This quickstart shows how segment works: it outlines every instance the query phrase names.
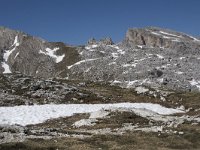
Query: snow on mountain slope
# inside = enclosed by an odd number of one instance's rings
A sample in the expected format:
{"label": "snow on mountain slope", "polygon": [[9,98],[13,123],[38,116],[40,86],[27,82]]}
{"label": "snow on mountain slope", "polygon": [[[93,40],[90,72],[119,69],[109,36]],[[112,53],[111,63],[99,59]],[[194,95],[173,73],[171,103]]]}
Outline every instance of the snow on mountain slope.
{"label": "snow on mountain slope", "polygon": [[159,36],[165,39],[169,39],[173,41],[180,42],[181,39],[179,38],[183,38],[174,34],[169,33],[161,31],[157,32],[152,32],[154,31],[150,32],[155,35]]}
{"label": "snow on mountain slope", "polygon": [[10,69],[9,65],[4,62],[2,62],[2,67],[4,68],[4,72],[2,73],[12,73]]}
{"label": "snow on mountain slope", "polygon": [[47,55],[53,58],[54,60],[55,58],[55,62],[58,63],[62,61],[65,56],[65,54],[64,54],[60,56],[55,55],[55,53],[58,49],[59,51],[59,48],[49,49],[51,48],[47,48],[46,47],[45,52],[41,50],[38,52],[41,54]]}
{"label": "snow on mountain slope", "polygon": [[9,50],[5,50],[3,57],[4,61],[3,63],[2,61],[2,67],[4,68],[4,72],[2,73],[11,73],[11,71],[9,65],[7,63],[9,57],[15,50],[18,45],[19,47],[18,36],[15,36],[15,39],[12,45],[11,45]]}
{"label": "snow on mountain slope", "polygon": [[74,64],[66,67],[69,69],[71,69],[73,66],[80,65],[80,64],[92,61],[98,60],[100,58],[95,58],[91,59],[88,59],[82,60],[78,62],[77,62]]}
{"label": "snow on mountain slope", "polygon": [[[11,50],[6,50],[6,52],[4,53],[4,60],[7,61],[11,53],[12,54],[13,51],[15,50],[17,46],[19,46],[19,43],[18,43],[18,36],[16,36],[13,45],[10,48],[12,48]],[[12,48],[13,47],[13,48]]]}

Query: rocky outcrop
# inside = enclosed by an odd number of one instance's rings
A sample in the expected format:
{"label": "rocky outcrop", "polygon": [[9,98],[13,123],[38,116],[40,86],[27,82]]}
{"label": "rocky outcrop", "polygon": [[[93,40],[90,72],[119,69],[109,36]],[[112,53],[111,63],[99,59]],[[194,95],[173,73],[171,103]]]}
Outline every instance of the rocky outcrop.
{"label": "rocky outcrop", "polygon": [[110,37],[106,37],[108,38],[101,39],[100,41],[102,44],[109,45],[113,45],[114,43]]}
{"label": "rocky outcrop", "polygon": [[86,43],[89,45],[113,45],[114,43],[110,37],[105,38],[101,39],[98,41],[94,38],[92,38]]}
{"label": "rocky outcrop", "polygon": [[[27,105],[42,104],[48,104],[52,103],[56,104],[83,103],[91,102],[95,100],[102,100],[102,98],[95,94],[81,89],[80,87],[85,86],[85,82],[81,82],[76,84],[70,83],[66,83],[66,80],[62,79],[52,78],[54,79],[47,79],[47,80],[24,75],[19,73],[14,73],[16,74],[8,74],[0,75],[0,107],[5,106]],[[0,129],[1,131],[1,126]]]}
{"label": "rocky outcrop", "polygon": [[92,39],[89,39],[87,43],[88,45],[92,45],[97,44],[97,42],[95,38],[90,38]]}
{"label": "rocky outcrop", "polygon": [[92,44],[81,49],[78,50],[81,55],[81,61],[80,61],[69,67],[70,72],[74,74],[69,74],[69,79],[75,79],[79,78],[88,80],[109,82],[125,87],[136,87],[142,85],[149,86],[155,88],[164,88],[176,90],[199,91],[200,83],[200,68],[198,64],[200,63],[200,42],[197,38],[181,33],[169,30],[157,28],[146,28],[142,29],[128,29],[125,40],[121,43],[110,45]]}
{"label": "rocky outcrop", "polygon": [[174,50],[176,50],[180,53],[194,53],[198,52],[195,50],[200,49],[200,40],[194,37],[181,33],[165,29],[158,28],[152,27],[148,27],[150,28],[143,28],[129,29],[126,34],[126,38],[125,38],[124,42],[132,47],[136,47],[140,46],[149,48],[149,47],[154,48],[166,48]]}

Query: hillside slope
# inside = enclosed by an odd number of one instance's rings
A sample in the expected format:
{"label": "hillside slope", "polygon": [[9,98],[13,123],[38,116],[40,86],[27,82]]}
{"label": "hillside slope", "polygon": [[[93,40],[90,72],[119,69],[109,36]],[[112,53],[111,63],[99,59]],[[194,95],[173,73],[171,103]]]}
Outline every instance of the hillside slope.
{"label": "hillside slope", "polygon": [[114,44],[110,38],[103,39],[99,41],[92,39],[84,46],[78,46],[76,47],[68,46],[62,43],[56,43],[48,42],[39,38],[33,37],[24,33],[0,27],[0,35],[1,63],[0,72],[3,73],[19,72],[28,75],[46,78],[57,77],[72,79],[79,79],[97,81],[104,81],[119,85],[123,87],[136,87],[142,85],[154,88],[165,88],[174,90],[193,91],[199,91],[200,83],[200,65],[200,40],[196,38],[186,34],[164,29],[154,27],[130,29],[128,30],[124,39],[121,43]]}

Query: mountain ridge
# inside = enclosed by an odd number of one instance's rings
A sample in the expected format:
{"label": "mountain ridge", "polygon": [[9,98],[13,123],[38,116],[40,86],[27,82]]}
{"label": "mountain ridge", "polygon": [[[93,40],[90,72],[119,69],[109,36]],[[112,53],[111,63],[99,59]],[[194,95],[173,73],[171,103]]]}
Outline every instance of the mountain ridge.
{"label": "mountain ridge", "polygon": [[200,85],[199,72],[200,68],[198,66],[200,55],[200,40],[192,36],[182,33],[166,29],[155,27],[139,28],[129,29],[126,34],[124,40],[118,43],[114,44],[111,38],[107,38],[97,41],[94,39],[90,40],[86,45],[80,46],[69,46],[61,42],[49,42],[45,40],[31,36],[20,31],[11,30],[7,28],[1,27],[0,30],[0,35],[1,63],[0,72],[3,73],[20,72],[24,74],[38,77],[47,78],[58,77],[72,79],[77,79],[97,81],[103,81],[119,85],[123,87],[136,87],[140,85],[159,88],[166,88],[176,90],[199,90]]}

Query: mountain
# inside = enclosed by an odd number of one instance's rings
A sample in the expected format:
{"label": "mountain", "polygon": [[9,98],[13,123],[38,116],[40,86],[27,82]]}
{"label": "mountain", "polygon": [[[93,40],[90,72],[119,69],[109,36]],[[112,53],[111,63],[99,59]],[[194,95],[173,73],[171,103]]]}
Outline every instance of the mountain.
{"label": "mountain", "polygon": [[22,32],[16,31],[1,27],[0,30],[0,36],[1,62],[2,64],[0,69],[1,73],[20,72],[27,75],[43,77],[47,78],[59,75],[65,69],[65,65],[69,65],[74,63],[79,60],[77,52],[74,47],[68,46],[61,42],[53,43],[48,42],[42,39],[31,36]]}
{"label": "mountain", "polygon": [[89,40],[87,44],[83,46],[69,46],[59,42],[48,42],[42,39],[31,36],[22,32],[0,27],[0,49],[1,63],[0,72],[3,73],[19,72],[27,75],[45,78],[59,77],[61,78],[85,80],[100,81],[104,81],[124,87],[136,87],[141,85],[153,88],[165,88],[173,90],[194,91],[199,91],[200,85],[200,40],[196,38],[186,34],[166,29],[154,27],[128,29],[126,34],[124,40],[116,44],[114,44],[111,38],[107,38],[97,41],[93,38]]}
{"label": "mountain", "polygon": [[164,29],[153,27],[129,29],[122,41],[118,43],[114,43],[111,38],[100,39],[99,41],[92,38],[84,46],[70,46],[60,42],[49,42],[22,32],[0,27],[0,73],[0,150],[17,149],[25,150],[40,149],[89,149],[200,149],[200,143],[199,141],[200,137],[200,70],[200,56],[199,52],[200,43],[199,39],[186,34]]}

